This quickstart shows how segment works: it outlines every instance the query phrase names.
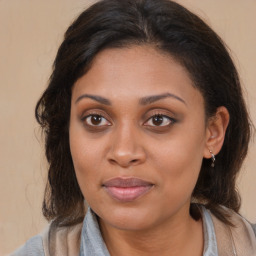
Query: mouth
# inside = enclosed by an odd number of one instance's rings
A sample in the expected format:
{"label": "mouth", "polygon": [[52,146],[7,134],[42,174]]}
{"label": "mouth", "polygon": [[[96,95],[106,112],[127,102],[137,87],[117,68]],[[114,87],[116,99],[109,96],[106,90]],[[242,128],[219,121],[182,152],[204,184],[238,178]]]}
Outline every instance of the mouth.
{"label": "mouth", "polygon": [[114,199],[121,202],[129,202],[133,201],[149,192],[154,185],[152,183],[136,178],[114,178],[107,181],[103,184],[103,186],[107,193]]}

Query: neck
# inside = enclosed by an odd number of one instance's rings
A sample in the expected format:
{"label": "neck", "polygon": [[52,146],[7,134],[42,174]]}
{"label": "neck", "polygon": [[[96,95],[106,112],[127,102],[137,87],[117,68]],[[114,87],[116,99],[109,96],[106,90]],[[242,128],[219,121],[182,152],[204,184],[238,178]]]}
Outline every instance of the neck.
{"label": "neck", "polygon": [[173,218],[164,222],[143,230],[124,230],[116,228],[100,220],[99,222],[103,238],[109,251],[111,256],[125,256],[129,255],[138,256],[158,255],[165,256],[172,256],[177,255],[181,256],[185,255],[196,256],[201,256],[203,253],[203,235],[202,220],[196,221],[190,216],[188,211],[188,215],[177,216],[174,220]]}

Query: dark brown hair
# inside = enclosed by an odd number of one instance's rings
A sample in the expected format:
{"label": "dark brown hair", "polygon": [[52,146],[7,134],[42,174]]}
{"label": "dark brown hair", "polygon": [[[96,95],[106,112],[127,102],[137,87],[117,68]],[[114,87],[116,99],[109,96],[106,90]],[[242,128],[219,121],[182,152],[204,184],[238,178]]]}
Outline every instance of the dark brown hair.
{"label": "dark brown hair", "polygon": [[221,205],[225,206],[237,212],[240,207],[240,199],[235,187],[236,177],[247,152],[250,135],[250,122],[243,98],[238,75],[232,60],[224,44],[217,34],[197,16],[175,2],[166,0],[104,0],[96,3],[82,13],[66,31],[64,40],[58,50],[49,84],[36,106],[36,116],[37,120],[44,130],[46,155],[49,164],[48,177],[43,206],[43,213],[48,220],[55,220],[58,225],[71,225],[81,221],[85,213],[84,204],[84,199],[77,181],[70,152],[69,141],[69,124],[71,101],[71,89],[75,82],[89,69],[93,59],[102,50],[108,48],[120,48],[132,45],[151,45],[160,51],[172,56],[187,69],[197,89],[202,93],[205,103],[206,119],[214,115],[218,107],[224,106],[228,109],[230,116],[230,121],[222,149],[218,155],[214,170],[210,165],[210,160],[204,158],[198,180],[192,196],[198,201],[202,202],[222,221],[229,223],[229,219],[223,212]]}

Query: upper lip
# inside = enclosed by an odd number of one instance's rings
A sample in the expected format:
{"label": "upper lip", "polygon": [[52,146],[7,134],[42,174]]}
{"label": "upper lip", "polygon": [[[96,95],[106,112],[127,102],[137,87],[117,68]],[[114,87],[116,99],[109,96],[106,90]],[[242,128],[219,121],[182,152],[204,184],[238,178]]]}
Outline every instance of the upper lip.
{"label": "upper lip", "polygon": [[145,186],[149,186],[153,185],[153,184],[147,181],[137,178],[124,178],[116,177],[118,178],[113,178],[103,183],[103,186],[110,187],[120,187],[124,188],[133,187]]}

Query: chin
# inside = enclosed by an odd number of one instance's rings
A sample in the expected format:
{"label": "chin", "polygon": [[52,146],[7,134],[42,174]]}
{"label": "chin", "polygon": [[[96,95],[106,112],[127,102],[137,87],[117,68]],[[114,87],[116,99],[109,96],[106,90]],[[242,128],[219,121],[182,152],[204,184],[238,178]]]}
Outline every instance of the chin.
{"label": "chin", "polygon": [[139,206],[138,208],[134,207],[116,207],[115,209],[105,210],[102,214],[98,214],[100,221],[117,229],[122,230],[137,231],[147,229],[155,225],[157,221],[154,217],[154,213],[153,215],[154,210],[146,209],[141,209]]}

